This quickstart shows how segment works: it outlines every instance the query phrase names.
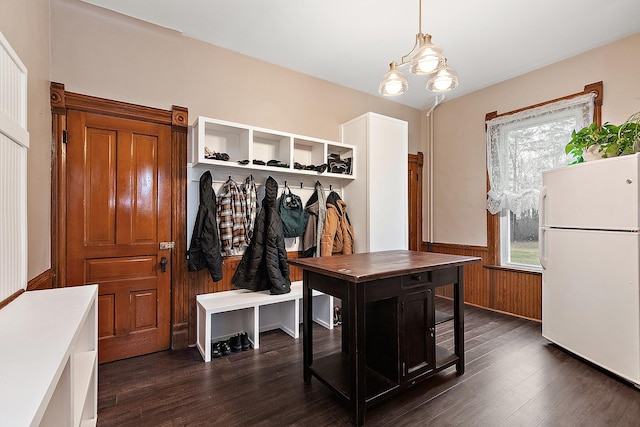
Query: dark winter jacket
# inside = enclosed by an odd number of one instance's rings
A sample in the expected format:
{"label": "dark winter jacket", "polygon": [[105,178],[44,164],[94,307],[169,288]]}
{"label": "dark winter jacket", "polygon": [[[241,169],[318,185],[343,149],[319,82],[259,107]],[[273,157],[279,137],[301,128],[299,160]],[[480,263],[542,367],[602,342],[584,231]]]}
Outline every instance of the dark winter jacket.
{"label": "dark winter jacket", "polygon": [[269,176],[265,184],[265,194],[261,208],[255,220],[253,237],[241,260],[233,277],[232,282],[236,288],[243,288],[256,291],[269,290],[271,294],[280,294],[289,293],[291,284],[281,219],[279,215],[276,203],[278,188],[277,182]]}
{"label": "dark winter jacket", "polygon": [[216,215],[217,217],[216,196],[212,186],[212,177],[210,171],[205,171],[200,178],[200,200],[196,219],[188,253],[188,269],[191,271],[198,271],[206,268],[209,270],[212,280],[216,282],[222,279],[222,259],[220,242]]}

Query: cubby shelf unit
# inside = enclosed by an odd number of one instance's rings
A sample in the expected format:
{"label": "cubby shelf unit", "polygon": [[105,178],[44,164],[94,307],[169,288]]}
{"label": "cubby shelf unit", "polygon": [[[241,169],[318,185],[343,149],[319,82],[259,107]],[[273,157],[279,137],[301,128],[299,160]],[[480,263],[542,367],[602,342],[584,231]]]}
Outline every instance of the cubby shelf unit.
{"label": "cubby shelf unit", "polygon": [[[356,179],[354,162],[356,146],[284,132],[199,116],[190,129],[192,138],[188,155],[192,166],[215,167],[219,172],[231,174],[238,171],[248,174],[256,171],[283,176],[326,178],[337,180],[352,180]],[[319,166],[328,163],[328,155],[337,154],[342,160],[351,158],[351,167],[349,173],[331,173],[328,169],[321,173],[315,170],[295,169],[294,164]],[[212,152],[228,154],[229,159],[225,161],[205,157],[205,146]],[[265,165],[271,160],[277,160],[287,167]],[[264,165],[254,164],[254,160],[264,161]],[[246,165],[237,163],[243,160],[249,161]]]}
{"label": "cubby shelf unit", "polygon": [[97,421],[97,387],[98,381],[97,350],[97,284],[25,292],[0,311],[0,340],[4,348],[0,356],[0,425],[15,426],[59,426],[82,427],[95,426]]}

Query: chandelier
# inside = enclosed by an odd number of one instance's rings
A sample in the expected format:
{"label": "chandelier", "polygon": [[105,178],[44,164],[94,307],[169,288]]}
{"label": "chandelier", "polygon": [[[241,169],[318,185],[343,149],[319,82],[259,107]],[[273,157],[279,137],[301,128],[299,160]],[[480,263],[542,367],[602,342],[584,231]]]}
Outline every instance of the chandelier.
{"label": "chandelier", "polygon": [[407,78],[398,68],[409,65],[409,70],[412,74],[421,75],[431,75],[426,85],[427,90],[434,92],[445,92],[458,87],[458,78],[456,72],[447,65],[447,60],[442,49],[431,43],[431,34],[422,34],[422,0],[419,0],[419,30],[412,50],[401,58],[401,62],[392,61],[388,72],[382,77],[379,87],[379,94],[386,96],[397,96],[406,92],[408,88]]}

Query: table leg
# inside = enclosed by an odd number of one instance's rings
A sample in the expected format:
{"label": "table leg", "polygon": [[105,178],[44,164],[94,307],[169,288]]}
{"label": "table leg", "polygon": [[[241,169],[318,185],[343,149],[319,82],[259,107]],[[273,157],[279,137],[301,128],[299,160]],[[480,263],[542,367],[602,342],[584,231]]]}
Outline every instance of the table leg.
{"label": "table leg", "polygon": [[366,350],[365,311],[364,294],[363,290],[354,283],[349,283],[348,311],[349,321],[349,354],[351,378],[351,389],[350,400],[352,421],[355,425],[360,426],[364,424],[365,417],[366,377]]}
{"label": "table leg", "polygon": [[308,274],[307,270],[304,270],[303,275],[303,365],[303,376],[305,384],[310,384],[311,380],[311,372],[310,367],[313,361],[312,336],[312,302],[313,298],[312,294],[312,290],[309,286]]}
{"label": "table leg", "polygon": [[454,315],[455,353],[458,358],[456,365],[456,371],[459,376],[465,373],[464,338],[464,277],[464,266],[458,266],[458,283],[454,285]]}

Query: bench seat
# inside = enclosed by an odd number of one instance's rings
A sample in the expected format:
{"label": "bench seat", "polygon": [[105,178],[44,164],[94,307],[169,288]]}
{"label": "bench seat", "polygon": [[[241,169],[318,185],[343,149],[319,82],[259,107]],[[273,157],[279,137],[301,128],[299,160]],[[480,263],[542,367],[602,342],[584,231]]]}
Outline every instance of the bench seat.
{"label": "bench seat", "polygon": [[[291,283],[291,292],[286,294],[272,295],[267,291],[256,292],[244,289],[197,295],[197,346],[205,362],[209,362],[211,358],[211,343],[217,341],[224,340],[240,332],[247,332],[254,349],[259,348],[259,333],[279,328],[294,338],[299,338],[299,325],[302,320],[302,281]],[[333,329],[333,297],[314,290],[313,317],[314,321],[329,329]]]}

